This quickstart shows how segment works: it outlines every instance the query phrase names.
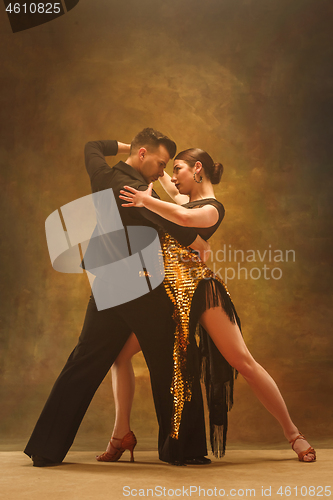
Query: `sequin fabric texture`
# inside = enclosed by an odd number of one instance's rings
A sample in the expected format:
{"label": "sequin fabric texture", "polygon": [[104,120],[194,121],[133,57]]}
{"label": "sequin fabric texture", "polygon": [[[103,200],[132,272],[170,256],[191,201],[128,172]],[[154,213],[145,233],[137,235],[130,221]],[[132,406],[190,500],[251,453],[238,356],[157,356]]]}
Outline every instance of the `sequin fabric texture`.
{"label": "sequin fabric texture", "polygon": [[171,430],[170,434],[172,438],[178,439],[181,417],[185,402],[191,400],[191,383],[187,376],[186,363],[187,349],[189,342],[189,322],[192,298],[201,280],[212,278],[219,281],[225,289],[227,294],[230,295],[224,282],[213,273],[207,266],[197,255],[178,243],[173,237],[166,233],[161,233],[160,238],[164,261],[165,277],[163,283],[166,291],[174,306],[173,318],[176,323],[176,327],[173,354],[173,364],[174,368],[171,389],[173,396],[173,410]]}

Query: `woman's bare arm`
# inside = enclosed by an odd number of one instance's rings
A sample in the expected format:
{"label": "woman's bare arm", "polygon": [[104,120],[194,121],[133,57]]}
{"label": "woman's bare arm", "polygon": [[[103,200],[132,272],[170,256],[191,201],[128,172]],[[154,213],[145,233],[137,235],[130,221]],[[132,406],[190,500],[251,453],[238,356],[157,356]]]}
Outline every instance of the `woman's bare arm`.
{"label": "woman's bare arm", "polygon": [[120,191],[121,195],[119,197],[128,203],[121,205],[124,207],[145,207],[153,212],[170,221],[185,227],[194,227],[201,228],[210,227],[217,223],[219,216],[218,210],[213,205],[206,205],[197,209],[190,210],[175,204],[163,201],[152,197],[152,182],[146,191],[140,191],[128,186],[124,186],[124,190]]}
{"label": "woman's bare arm", "polygon": [[168,195],[179,205],[185,204],[189,202],[189,196],[180,194],[178,190],[175,186],[171,181],[171,179],[170,175],[166,172],[165,171],[163,177],[160,177],[159,180],[160,183]]}
{"label": "woman's bare arm", "polygon": [[118,144],[118,154],[128,154],[130,153],[130,149],[131,145],[130,144],[122,143],[118,141],[117,140]]}

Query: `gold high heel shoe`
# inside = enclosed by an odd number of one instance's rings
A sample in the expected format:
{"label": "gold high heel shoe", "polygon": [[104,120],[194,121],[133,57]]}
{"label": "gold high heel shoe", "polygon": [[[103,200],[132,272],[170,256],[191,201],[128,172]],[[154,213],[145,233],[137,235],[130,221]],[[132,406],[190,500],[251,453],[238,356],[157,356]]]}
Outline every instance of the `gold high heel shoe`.
{"label": "gold high heel shoe", "polygon": [[[304,462],[310,463],[316,461],[316,453],[314,449],[310,446],[309,448],[304,451],[302,451],[298,453],[296,452],[298,456],[299,460],[299,461]],[[294,445],[296,441],[296,440],[301,439],[306,440],[303,434],[299,432],[298,436],[290,441],[289,441],[291,445],[293,450],[295,451],[294,449]],[[313,454],[314,458],[311,460],[304,460],[304,457],[309,453]]]}
{"label": "gold high heel shoe", "polygon": [[[133,451],[137,443],[136,437],[132,431],[129,431],[122,439],[120,438],[112,437],[110,441],[111,446],[115,450],[114,453],[105,452],[102,454],[96,457],[96,461],[109,462],[114,462],[119,460],[125,450],[129,450],[131,454],[130,462],[134,462],[134,458]],[[111,440],[116,440],[121,441],[120,448],[115,448],[112,443]]]}

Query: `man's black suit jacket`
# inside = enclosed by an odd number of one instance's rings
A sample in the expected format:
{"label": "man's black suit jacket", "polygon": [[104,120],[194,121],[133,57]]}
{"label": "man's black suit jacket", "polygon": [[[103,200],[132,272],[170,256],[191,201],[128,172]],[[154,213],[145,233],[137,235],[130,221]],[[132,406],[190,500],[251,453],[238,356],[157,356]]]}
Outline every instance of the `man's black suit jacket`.
{"label": "man's black suit jacket", "polygon": [[[113,156],[117,154],[118,148],[117,141],[111,140],[88,142],[85,147],[85,156],[86,168],[90,178],[92,191],[93,193],[112,188],[115,196],[121,218],[124,226],[140,225],[153,227],[157,229],[161,228],[176,238],[182,245],[189,246],[197,237],[196,229],[183,227],[173,223],[165,219],[143,207],[141,208],[134,207],[128,208],[120,206],[124,202],[118,198],[121,190],[126,184],[139,190],[146,190],[148,186],[146,181],[139,172],[125,162],[121,161],[112,168],[105,162],[105,156]],[[155,191],[153,191],[153,197],[160,198]]]}

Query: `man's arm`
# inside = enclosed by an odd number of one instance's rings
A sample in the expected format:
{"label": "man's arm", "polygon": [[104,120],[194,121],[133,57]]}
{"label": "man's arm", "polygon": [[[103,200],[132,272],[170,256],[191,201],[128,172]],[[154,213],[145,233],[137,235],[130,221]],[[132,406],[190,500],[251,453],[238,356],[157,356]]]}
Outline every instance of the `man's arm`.
{"label": "man's arm", "polygon": [[91,180],[98,173],[105,169],[110,169],[110,167],[105,160],[105,156],[115,156],[118,154],[129,154],[130,150],[130,144],[121,143],[115,140],[103,140],[99,141],[92,141],[88,142],[85,146],[84,152],[85,158],[85,163],[88,174]]}
{"label": "man's arm", "polygon": [[110,168],[105,159],[105,156],[116,156],[118,152],[118,144],[116,140],[105,140],[103,141],[92,141],[88,142],[85,146],[84,152],[86,168],[91,181],[96,174],[104,169],[108,169]]}
{"label": "man's arm", "polygon": [[[181,226],[175,223],[170,221],[159,215],[144,207],[130,207],[146,219],[158,226],[175,238],[181,244],[185,246],[190,246],[201,253],[202,252],[208,248],[206,246],[204,249],[204,243],[200,242],[201,238],[198,234],[195,228]],[[142,185],[137,189],[144,192],[147,188],[147,185]],[[152,196],[158,199],[160,198],[155,191],[152,191]],[[199,247],[197,248],[192,247],[192,244],[195,244]]]}
{"label": "man's arm", "polygon": [[132,207],[131,209],[136,211],[141,214],[141,216],[158,226],[175,238],[181,244],[185,246],[191,246],[199,236],[195,228],[185,227],[181,226],[169,221],[149,210],[143,207],[142,208]]}

